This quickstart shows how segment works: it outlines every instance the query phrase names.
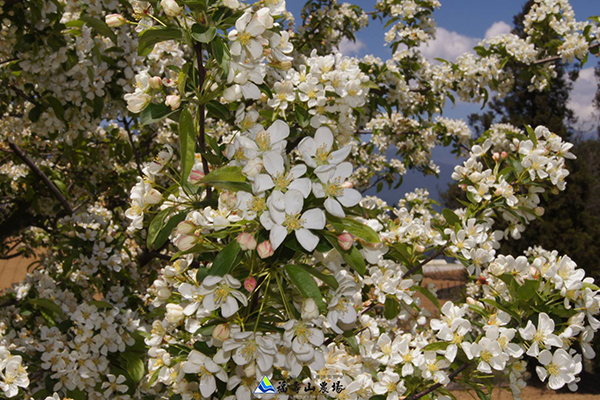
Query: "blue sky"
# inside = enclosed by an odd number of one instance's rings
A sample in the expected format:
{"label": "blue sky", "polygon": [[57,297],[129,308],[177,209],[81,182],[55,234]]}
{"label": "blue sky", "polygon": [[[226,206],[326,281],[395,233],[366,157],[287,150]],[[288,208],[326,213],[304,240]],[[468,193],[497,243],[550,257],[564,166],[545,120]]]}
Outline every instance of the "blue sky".
{"label": "blue sky", "polygon": [[[436,40],[423,53],[432,59],[438,57],[453,61],[459,55],[469,50],[485,37],[509,31],[512,26],[513,16],[521,11],[525,0],[440,0],[442,6],[433,14],[438,28]],[[420,174],[410,172],[405,176],[403,185],[397,191],[381,193],[380,197],[392,204],[405,193],[420,187],[427,187],[433,199],[439,199],[438,190],[443,190],[451,180],[450,176],[454,167],[459,161],[447,149],[435,148],[434,159],[443,171],[439,179],[432,177],[424,177]],[[578,130],[584,133],[595,129],[597,119],[592,116],[593,108],[591,104],[597,85],[592,69],[598,64],[598,59],[590,55],[589,60],[580,74],[579,80],[575,82],[571,94],[570,106],[579,118]],[[384,46],[384,27],[379,22],[371,20],[369,27],[358,33],[356,43],[343,43],[340,49],[344,54],[361,57],[369,53],[387,60],[391,55],[389,48]],[[570,0],[577,20],[584,20],[590,16],[600,15],[600,0]],[[459,103],[456,105],[448,104],[443,111],[444,116],[464,120],[469,114],[479,112],[482,105]],[[304,2],[300,0],[287,0],[288,8],[300,22],[300,12]],[[366,11],[373,10],[376,0],[355,0],[349,2],[360,6]]]}

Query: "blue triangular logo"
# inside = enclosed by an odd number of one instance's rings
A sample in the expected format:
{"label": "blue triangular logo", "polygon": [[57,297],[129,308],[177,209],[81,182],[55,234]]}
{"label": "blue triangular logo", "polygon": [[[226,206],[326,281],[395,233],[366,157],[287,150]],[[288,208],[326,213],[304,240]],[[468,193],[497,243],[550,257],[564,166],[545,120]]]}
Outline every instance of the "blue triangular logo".
{"label": "blue triangular logo", "polygon": [[265,375],[260,382],[254,392],[254,394],[277,394],[276,390],[275,389],[271,383],[268,377]]}

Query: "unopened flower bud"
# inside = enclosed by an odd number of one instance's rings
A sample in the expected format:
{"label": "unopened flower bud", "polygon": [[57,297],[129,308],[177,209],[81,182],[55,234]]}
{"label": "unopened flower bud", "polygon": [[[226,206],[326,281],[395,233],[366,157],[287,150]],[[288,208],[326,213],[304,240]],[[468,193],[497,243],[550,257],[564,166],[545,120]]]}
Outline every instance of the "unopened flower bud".
{"label": "unopened flower bud", "polygon": [[257,244],[256,240],[252,234],[248,233],[240,233],[237,238],[237,241],[240,246],[241,249],[245,251],[248,250],[253,250],[256,248]]}
{"label": "unopened flower bud", "polygon": [[105,21],[108,26],[112,28],[114,27],[118,27],[124,25],[127,21],[122,15],[118,14],[110,14],[105,16]]}
{"label": "unopened flower bud", "polygon": [[251,275],[244,280],[244,287],[247,291],[251,293],[256,288],[257,284],[257,282],[255,278]]}
{"label": "unopened flower bud", "polygon": [[223,5],[226,7],[234,10],[240,7],[240,4],[238,0],[223,0]]}
{"label": "unopened flower bud", "polygon": [[156,76],[149,78],[149,86],[154,89],[160,89],[162,86],[162,80],[160,77]]}
{"label": "unopened flower bud", "polygon": [[175,0],[161,0],[161,6],[166,15],[172,17],[179,15],[182,9]]}
{"label": "unopened flower bud", "polygon": [[461,184],[458,186],[462,189],[460,190],[466,191],[467,189],[467,185],[465,184]]}
{"label": "unopened flower bud", "polygon": [[559,194],[560,190],[556,187],[552,187],[551,189],[551,193],[555,195]]}
{"label": "unopened flower bud", "polygon": [[196,237],[191,235],[182,235],[176,240],[175,240],[174,244],[182,251],[186,251],[190,249],[195,245],[196,241]]}
{"label": "unopened flower bud", "polygon": [[273,255],[274,253],[271,243],[268,239],[257,246],[257,251],[260,258],[263,259],[267,258]]}
{"label": "unopened flower bud", "polygon": [[301,312],[301,316],[303,320],[310,321],[318,318],[319,314],[319,310],[313,298],[307,298],[303,300]]}
{"label": "unopened flower bud", "polygon": [[341,187],[344,188],[353,188],[353,183],[349,181],[346,181],[342,183]]}
{"label": "unopened flower bud", "polygon": [[182,221],[177,225],[176,229],[176,233],[179,234],[189,234],[195,231],[196,230],[196,226],[195,225],[188,221]]}
{"label": "unopened flower bud", "polygon": [[173,324],[177,324],[185,318],[185,316],[183,312],[183,308],[180,305],[172,303],[168,303],[166,306],[167,311],[165,317],[168,323]]}
{"label": "unopened flower bud", "polygon": [[193,185],[198,185],[198,184],[205,176],[204,172],[200,169],[193,168],[190,172],[190,174],[188,177],[188,182]]}
{"label": "unopened flower bud", "polygon": [[419,244],[414,247],[415,252],[419,253],[423,253],[425,251],[425,247],[422,245]]}
{"label": "unopened flower bud", "polygon": [[539,217],[540,217],[545,214],[545,209],[542,207],[537,207],[534,209],[534,213]]}
{"label": "unopened flower bud", "polygon": [[496,162],[498,162],[499,161],[501,157],[500,153],[496,152],[494,152],[492,156],[493,160]]}
{"label": "unopened flower bud", "polygon": [[143,199],[144,203],[153,205],[154,204],[158,204],[162,199],[162,195],[159,191],[155,189],[150,190],[144,194]]}
{"label": "unopened flower bud", "polygon": [[354,238],[351,234],[347,233],[342,233],[338,238],[338,242],[341,248],[342,247],[344,250],[348,250],[353,246],[354,242]]}
{"label": "unopened flower bud", "polygon": [[220,196],[220,201],[225,204],[226,208],[232,209],[236,206],[237,202],[237,197],[235,193],[233,192],[222,192]]}
{"label": "unopened flower bud", "polygon": [[498,189],[497,187],[494,193],[495,196],[500,196],[504,193],[504,189],[502,187],[498,187]]}
{"label": "unopened flower bud", "polygon": [[165,104],[168,106],[174,111],[175,110],[180,106],[181,102],[180,96],[176,95],[169,95],[166,97]]}
{"label": "unopened flower bud", "polygon": [[504,159],[506,159],[508,157],[508,153],[505,151],[504,150],[501,154],[501,158]]}
{"label": "unopened flower bud", "polygon": [[213,339],[217,340],[222,342],[226,340],[230,337],[230,329],[229,324],[223,323],[225,324],[220,324],[215,327],[212,334]]}
{"label": "unopened flower bud", "polygon": [[252,178],[259,174],[263,168],[263,163],[262,159],[258,158],[255,159],[251,160],[250,159],[247,163],[243,168],[242,170],[242,174],[248,178]]}
{"label": "unopened flower bud", "polygon": [[467,297],[466,300],[467,303],[472,305],[476,305],[477,303],[477,301],[471,297]]}

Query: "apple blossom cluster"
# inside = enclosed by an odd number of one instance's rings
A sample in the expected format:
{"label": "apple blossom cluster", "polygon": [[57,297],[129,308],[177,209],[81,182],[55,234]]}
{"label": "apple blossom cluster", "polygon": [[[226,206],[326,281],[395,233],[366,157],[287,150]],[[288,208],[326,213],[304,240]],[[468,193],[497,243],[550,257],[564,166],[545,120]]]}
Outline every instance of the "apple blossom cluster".
{"label": "apple blossom cluster", "polygon": [[19,388],[27,388],[30,383],[26,368],[22,364],[22,357],[19,355],[12,355],[9,349],[5,346],[0,346],[0,388],[6,398],[14,398],[19,392]]}
{"label": "apple blossom cluster", "polygon": [[309,125],[315,129],[324,125],[329,127],[341,143],[349,142],[357,130],[357,121],[354,114],[354,110],[363,106],[369,93],[369,77],[361,71],[356,60],[337,53],[335,55],[319,56],[314,50],[297,69],[290,69],[284,79],[274,83],[273,87],[274,91],[273,98],[268,100],[268,105],[274,109],[276,114],[284,117],[295,109],[296,113],[306,113],[305,109],[299,110],[298,105],[302,105],[307,108],[308,115],[303,116],[305,123],[300,119],[299,123],[304,126]]}

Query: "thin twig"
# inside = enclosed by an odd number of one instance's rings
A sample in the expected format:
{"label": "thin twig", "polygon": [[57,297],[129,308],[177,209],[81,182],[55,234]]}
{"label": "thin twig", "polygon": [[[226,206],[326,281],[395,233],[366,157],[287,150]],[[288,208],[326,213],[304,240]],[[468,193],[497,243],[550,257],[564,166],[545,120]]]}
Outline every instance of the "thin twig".
{"label": "thin twig", "polygon": [[444,252],[447,246],[447,244],[443,245],[438,251],[420,263],[408,270],[406,274],[403,275],[403,279],[407,278],[423,267],[425,265],[431,261],[436,258]]}
{"label": "thin twig", "polygon": [[138,171],[141,177],[142,175],[143,177],[143,172],[141,166],[141,161],[139,153],[137,148],[135,145],[130,127],[127,117],[124,117],[122,121],[129,138],[129,141],[132,148]]}
{"label": "thin twig", "polygon": [[14,91],[17,95],[25,100],[26,100],[35,105],[38,106],[40,105],[34,98],[30,96],[25,93],[20,89],[5,81],[0,81],[1,85],[2,84],[9,89]]}
{"label": "thin twig", "polygon": [[[561,60],[562,57],[557,55],[558,56],[554,56],[546,58],[547,59],[538,60],[532,63],[531,65],[538,65],[550,62]],[[588,47],[588,51],[589,51],[600,46],[600,43],[596,43]]]}
{"label": "thin twig", "polygon": [[10,62],[18,60],[18,58],[17,57],[3,61],[0,61],[0,65],[7,64],[5,63],[10,63]]}
{"label": "thin twig", "polygon": [[[423,391],[413,395],[406,399],[407,400],[416,400],[434,391],[443,386],[444,385],[440,383],[436,383],[427,389]],[[466,369],[469,365],[469,363],[466,363],[461,366],[448,376],[449,380],[451,381],[459,374]]]}
{"label": "thin twig", "polygon": [[[205,125],[205,106],[202,102],[198,107],[199,121],[199,130],[198,141],[202,155],[203,172],[206,176],[210,173],[208,163],[204,156],[206,152]],[[206,74],[206,70],[203,63],[203,52],[202,45],[199,41],[194,44],[194,50],[196,54],[199,77],[199,91],[202,92]],[[212,191],[209,185],[207,188],[207,199],[212,199]]]}
{"label": "thin twig", "polygon": [[56,186],[32,160],[15,144],[11,142],[8,142],[9,146],[18,157],[25,162],[33,172],[40,177],[46,186],[50,189],[61,204],[63,208],[67,211],[69,215],[73,214],[73,210],[69,203],[60,190]]}

